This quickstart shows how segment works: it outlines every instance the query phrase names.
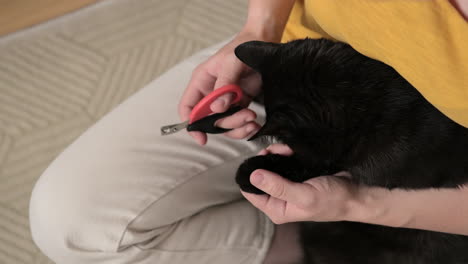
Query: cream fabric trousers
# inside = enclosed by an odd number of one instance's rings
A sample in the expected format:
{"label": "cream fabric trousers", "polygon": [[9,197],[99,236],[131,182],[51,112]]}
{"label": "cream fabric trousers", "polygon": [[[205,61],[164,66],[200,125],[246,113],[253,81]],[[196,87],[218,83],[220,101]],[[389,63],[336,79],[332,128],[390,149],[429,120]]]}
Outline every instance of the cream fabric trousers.
{"label": "cream fabric trousers", "polygon": [[[194,68],[223,45],[219,44],[198,53],[175,67],[125,101],[87,131],[66,149],[50,166],[39,179],[33,191],[30,208],[31,231],[35,242],[46,255],[59,264],[107,263],[111,264],[130,263],[146,264],[167,263],[175,264],[180,263],[262,263],[269,248],[274,232],[274,225],[268,218],[243,199],[234,180],[236,169],[243,160],[256,154],[262,147],[243,140],[233,140],[221,135],[210,135],[206,146],[200,146],[184,132],[162,137],[159,130],[161,126],[178,122],[177,105]],[[260,120],[265,116],[261,105],[253,103],[250,107],[257,112]]]}

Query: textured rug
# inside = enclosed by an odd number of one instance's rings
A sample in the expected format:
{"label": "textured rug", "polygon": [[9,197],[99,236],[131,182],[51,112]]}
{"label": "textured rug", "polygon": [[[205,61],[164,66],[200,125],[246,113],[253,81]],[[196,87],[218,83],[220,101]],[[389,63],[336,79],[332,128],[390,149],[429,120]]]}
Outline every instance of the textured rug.
{"label": "textured rug", "polygon": [[43,264],[52,262],[42,255],[32,242],[28,222],[28,208],[31,190],[38,177],[53,159],[82,132],[119,103],[172,66],[186,57],[203,48],[227,38],[239,30],[245,18],[247,0],[106,0],[41,25],[0,38],[0,264],[15,264],[26,263]]}

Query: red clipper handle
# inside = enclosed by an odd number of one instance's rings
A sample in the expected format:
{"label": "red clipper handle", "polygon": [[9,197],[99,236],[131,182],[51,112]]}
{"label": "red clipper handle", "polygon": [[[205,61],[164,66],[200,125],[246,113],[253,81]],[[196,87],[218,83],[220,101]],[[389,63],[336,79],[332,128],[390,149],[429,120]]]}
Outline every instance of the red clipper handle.
{"label": "red clipper handle", "polygon": [[206,96],[193,108],[189,117],[189,124],[190,124],[213,113],[210,108],[211,103],[219,97],[224,94],[231,93],[235,93],[235,98],[232,100],[231,105],[237,103],[242,99],[243,93],[241,89],[238,85],[230,84],[231,85],[226,85],[215,90]]}

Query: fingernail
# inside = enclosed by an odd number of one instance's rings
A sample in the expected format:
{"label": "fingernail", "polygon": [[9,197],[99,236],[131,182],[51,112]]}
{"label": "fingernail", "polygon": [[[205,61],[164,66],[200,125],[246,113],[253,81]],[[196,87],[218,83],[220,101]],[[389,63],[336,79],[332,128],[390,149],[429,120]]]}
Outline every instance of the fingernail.
{"label": "fingernail", "polygon": [[252,184],[256,186],[257,186],[261,185],[264,179],[264,175],[259,173],[257,173],[252,175],[251,174],[251,179],[250,179]]}
{"label": "fingernail", "polygon": [[252,121],[256,119],[250,116],[246,118],[245,121],[247,123]]}
{"label": "fingernail", "polygon": [[220,98],[219,98],[215,100],[215,103],[219,104],[222,108],[223,107],[226,105],[226,101]]}

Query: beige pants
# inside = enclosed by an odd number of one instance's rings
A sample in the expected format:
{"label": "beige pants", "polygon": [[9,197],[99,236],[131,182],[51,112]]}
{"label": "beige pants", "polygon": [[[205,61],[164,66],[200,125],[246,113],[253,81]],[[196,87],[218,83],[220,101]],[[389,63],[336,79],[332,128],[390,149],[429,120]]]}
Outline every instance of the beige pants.
{"label": "beige pants", "polygon": [[[233,140],[221,135],[209,135],[208,145],[201,147],[183,131],[173,135],[162,137],[159,130],[161,126],[178,122],[177,105],[194,68],[216,51],[219,45],[203,51],[178,65],[128,99],[86,132],[65,150],[50,166],[41,177],[34,188],[30,210],[31,229],[35,242],[46,255],[59,264],[107,263],[111,264],[128,263],[224,263],[262,263],[268,250],[274,231],[274,226],[267,217],[242,199],[234,178],[237,167],[244,159],[257,153],[261,147],[244,140]],[[251,105],[261,119],[264,115],[261,106],[255,103]]]}

